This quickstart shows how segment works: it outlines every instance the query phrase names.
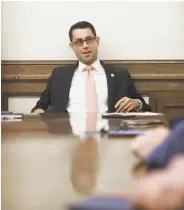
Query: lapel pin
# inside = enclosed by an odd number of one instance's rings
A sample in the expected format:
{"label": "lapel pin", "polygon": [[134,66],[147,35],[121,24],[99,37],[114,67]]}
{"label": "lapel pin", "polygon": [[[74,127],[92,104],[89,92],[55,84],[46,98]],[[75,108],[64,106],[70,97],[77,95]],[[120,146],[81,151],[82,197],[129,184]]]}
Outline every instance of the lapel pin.
{"label": "lapel pin", "polygon": [[111,74],[111,77],[114,77],[114,74]]}

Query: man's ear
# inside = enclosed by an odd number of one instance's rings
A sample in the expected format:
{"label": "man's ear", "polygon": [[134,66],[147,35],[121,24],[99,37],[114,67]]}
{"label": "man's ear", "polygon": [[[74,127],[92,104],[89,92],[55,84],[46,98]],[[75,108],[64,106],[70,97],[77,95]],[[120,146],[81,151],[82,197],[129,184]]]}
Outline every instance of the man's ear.
{"label": "man's ear", "polygon": [[96,41],[99,45],[100,39],[101,38],[97,36],[96,39]]}
{"label": "man's ear", "polygon": [[72,50],[73,50],[73,43],[71,42],[70,41],[69,45]]}

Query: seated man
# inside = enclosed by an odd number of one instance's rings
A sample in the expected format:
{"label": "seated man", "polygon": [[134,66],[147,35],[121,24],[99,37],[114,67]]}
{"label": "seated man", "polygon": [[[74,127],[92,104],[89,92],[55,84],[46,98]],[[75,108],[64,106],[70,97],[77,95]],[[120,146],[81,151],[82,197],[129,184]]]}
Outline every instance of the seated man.
{"label": "seated man", "polygon": [[48,81],[46,88],[42,93],[40,99],[32,110],[31,112],[42,113],[49,107],[54,110],[58,110],[62,112],[78,112],[82,111],[89,112],[119,112],[142,111],[151,111],[150,106],[146,104],[143,98],[137,91],[127,70],[126,69],[122,69],[105,64],[98,59],[98,48],[100,39],[96,34],[95,29],[91,23],[83,21],[75,24],[69,29],[70,46],[78,59],[77,63],[74,65],[55,68],[52,73]]}

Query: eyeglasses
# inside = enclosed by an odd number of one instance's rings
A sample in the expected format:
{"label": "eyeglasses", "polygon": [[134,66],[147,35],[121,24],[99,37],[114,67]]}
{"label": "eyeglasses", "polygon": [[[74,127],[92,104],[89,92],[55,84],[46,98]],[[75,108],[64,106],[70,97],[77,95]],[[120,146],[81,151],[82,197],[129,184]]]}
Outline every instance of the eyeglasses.
{"label": "eyeglasses", "polygon": [[82,39],[78,39],[72,43],[76,46],[83,46],[84,42],[86,42],[86,44],[92,44],[96,38],[97,37],[88,37],[84,40]]}

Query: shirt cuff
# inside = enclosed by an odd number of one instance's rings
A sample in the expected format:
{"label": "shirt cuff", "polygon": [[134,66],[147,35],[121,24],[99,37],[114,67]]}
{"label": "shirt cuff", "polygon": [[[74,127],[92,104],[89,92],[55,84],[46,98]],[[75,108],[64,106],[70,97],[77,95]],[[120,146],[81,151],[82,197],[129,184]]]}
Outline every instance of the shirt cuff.
{"label": "shirt cuff", "polygon": [[139,103],[139,108],[135,110],[137,111],[137,112],[142,110],[142,101],[138,99],[134,99]]}

